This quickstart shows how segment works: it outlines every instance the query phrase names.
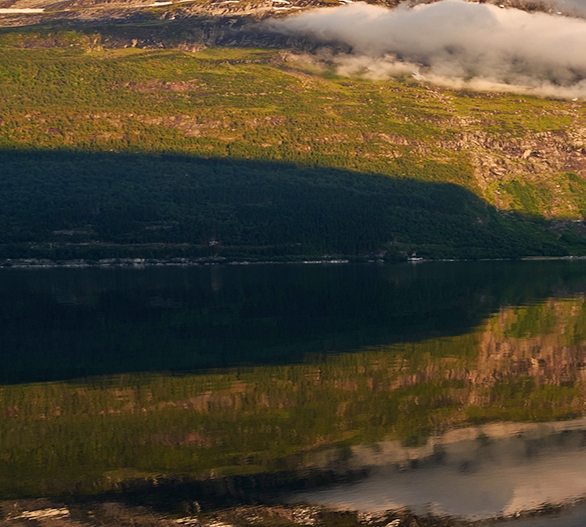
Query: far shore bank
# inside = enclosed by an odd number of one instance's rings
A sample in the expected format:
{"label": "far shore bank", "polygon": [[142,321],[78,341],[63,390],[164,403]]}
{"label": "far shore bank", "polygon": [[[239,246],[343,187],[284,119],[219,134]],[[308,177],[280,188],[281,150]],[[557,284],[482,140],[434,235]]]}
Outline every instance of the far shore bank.
{"label": "far shore bank", "polygon": [[157,267],[189,267],[227,265],[265,265],[288,264],[324,265],[335,265],[355,263],[379,264],[400,263],[415,264],[437,262],[469,262],[476,261],[480,262],[501,261],[586,261],[586,256],[530,256],[518,258],[451,258],[437,259],[415,258],[388,260],[381,257],[358,256],[331,257],[326,255],[321,257],[315,256],[263,259],[232,259],[223,257],[181,258],[163,259],[141,258],[111,258],[95,260],[85,259],[57,260],[41,258],[11,259],[0,260],[0,269],[40,269],[63,268],[134,268]]}

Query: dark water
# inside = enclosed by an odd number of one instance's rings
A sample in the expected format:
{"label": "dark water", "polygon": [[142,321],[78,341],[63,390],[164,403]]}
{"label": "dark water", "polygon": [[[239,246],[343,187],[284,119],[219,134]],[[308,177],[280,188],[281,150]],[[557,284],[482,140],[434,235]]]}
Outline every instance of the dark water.
{"label": "dark water", "polygon": [[[416,512],[470,518],[514,517],[521,512],[574,503],[586,496],[586,270],[585,262],[473,262],[375,266],[237,266],[189,268],[4,270],[0,274],[0,499],[62,495],[123,496],[170,509],[194,498],[207,507],[244,503],[305,502],[373,512],[408,507]],[[585,517],[575,506],[549,525],[574,525]]]}

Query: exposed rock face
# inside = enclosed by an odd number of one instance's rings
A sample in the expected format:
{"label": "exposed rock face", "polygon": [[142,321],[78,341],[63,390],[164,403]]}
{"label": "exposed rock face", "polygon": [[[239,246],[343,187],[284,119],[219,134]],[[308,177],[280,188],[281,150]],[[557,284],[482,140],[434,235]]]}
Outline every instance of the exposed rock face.
{"label": "exposed rock face", "polygon": [[[153,10],[156,17],[176,19],[195,16],[227,16],[263,18],[269,16],[282,16],[313,7],[331,7],[346,4],[346,0],[170,0],[0,0],[0,26],[26,25],[62,19],[83,21],[100,20],[128,20],[141,15],[140,10],[146,8]],[[516,0],[491,0],[490,2],[501,6],[534,11],[552,12],[551,6],[544,2]],[[369,2],[392,8],[407,0],[369,0]]]}
{"label": "exposed rock face", "polygon": [[535,185],[543,190],[543,205],[539,211],[552,218],[581,219],[585,216],[580,204],[567,199],[568,192],[564,192],[567,182],[552,178],[552,174],[576,174],[582,178],[586,178],[586,132],[578,112],[580,106],[576,104],[574,109],[561,110],[560,116],[568,117],[569,125],[556,131],[532,132],[524,130],[515,136],[505,134],[503,138],[482,131],[482,122],[458,118],[459,124],[454,125],[462,131],[456,141],[445,143],[440,147],[468,153],[473,164],[476,182],[487,200],[501,209],[508,210],[518,208],[504,187],[514,182],[524,185]]}
{"label": "exposed rock face", "polygon": [[[149,0],[4,0],[0,2],[0,26],[10,26],[36,24],[40,22],[71,21],[89,22],[94,21],[126,21],[147,18],[153,18],[174,20],[194,17],[251,17],[258,19],[274,15],[281,15],[296,10],[319,5],[317,0],[300,0],[287,5],[267,0],[249,2],[245,0],[212,1],[180,0],[176,2]],[[230,20],[222,20],[222,26],[230,27],[234,22]]]}

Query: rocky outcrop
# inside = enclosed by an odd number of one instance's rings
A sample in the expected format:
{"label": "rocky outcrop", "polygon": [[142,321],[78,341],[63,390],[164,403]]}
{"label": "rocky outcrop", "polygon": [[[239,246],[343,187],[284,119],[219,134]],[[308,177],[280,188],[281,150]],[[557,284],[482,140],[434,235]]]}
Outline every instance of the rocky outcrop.
{"label": "rocky outcrop", "polygon": [[[147,16],[173,20],[195,16],[230,17],[252,17],[258,19],[274,16],[282,16],[315,7],[331,7],[345,4],[348,0],[162,0],[0,0],[0,27],[5,26],[25,25],[58,20],[72,21],[127,20],[141,17],[141,10],[149,11]],[[545,2],[527,0],[492,0],[488,2],[501,6],[534,11],[552,12],[552,6]],[[374,3],[392,8],[407,0],[370,0],[369,3]],[[571,9],[567,14],[576,15]]]}

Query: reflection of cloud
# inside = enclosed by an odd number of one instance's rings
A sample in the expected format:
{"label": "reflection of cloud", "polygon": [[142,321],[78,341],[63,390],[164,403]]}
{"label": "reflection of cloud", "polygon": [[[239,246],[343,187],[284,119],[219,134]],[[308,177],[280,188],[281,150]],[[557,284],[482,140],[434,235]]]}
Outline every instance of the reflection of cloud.
{"label": "reflection of cloud", "polygon": [[586,450],[582,443],[586,433],[586,419],[576,421],[536,424],[519,424],[507,423],[455,431],[434,439],[426,447],[414,448],[403,447],[397,442],[385,442],[372,447],[362,445],[353,448],[353,455],[348,464],[349,469],[369,468],[370,476],[359,482],[302,495],[301,499],[314,503],[372,512],[409,507],[420,513],[426,512],[471,518],[487,518],[501,515],[513,516],[518,512],[537,509],[545,504],[563,504],[586,496]]}
{"label": "reflection of cloud", "polygon": [[352,55],[339,55],[333,60],[341,74],[350,75],[360,74],[370,78],[383,78],[406,72],[443,85],[484,89],[503,89],[528,90],[546,95],[571,96],[586,96],[586,21],[541,13],[530,14],[519,9],[500,9],[495,5],[469,3],[458,0],[443,0],[436,3],[418,5],[412,8],[400,7],[393,10],[360,2],[336,8],[324,8],[303,13],[298,16],[270,22],[272,28],[280,32],[309,36],[321,42],[343,43],[353,49]]}
{"label": "reflection of cloud", "polygon": [[542,3],[546,6],[555,11],[574,16],[578,16],[582,17],[586,16],[586,2],[583,0],[543,0]]}

